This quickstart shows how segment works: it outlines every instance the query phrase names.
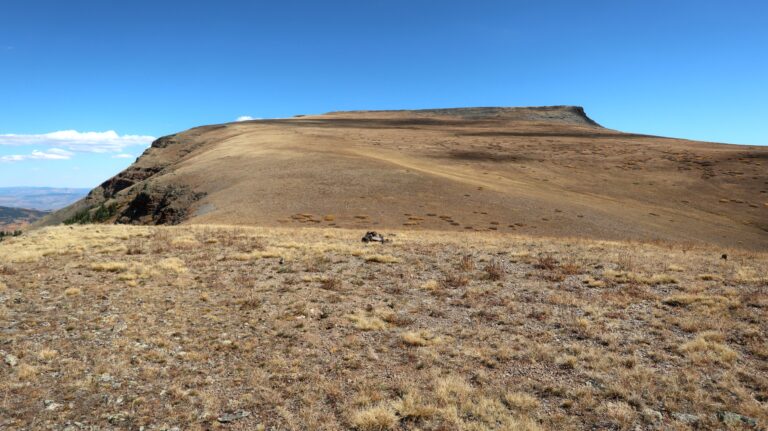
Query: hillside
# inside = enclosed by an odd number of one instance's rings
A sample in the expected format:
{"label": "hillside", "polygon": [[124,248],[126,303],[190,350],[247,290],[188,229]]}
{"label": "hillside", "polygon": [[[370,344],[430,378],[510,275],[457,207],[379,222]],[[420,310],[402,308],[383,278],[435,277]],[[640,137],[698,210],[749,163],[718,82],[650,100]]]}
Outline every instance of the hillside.
{"label": "hillside", "polygon": [[703,243],[759,249],[768,249],[768,148],[707,143],[626,133],[600,127],[578,107],[545,107],[537,108],[474,108],[409,111],[360,111],[199,127],[157,140],[136,163],[91,192],[87,198],[49,217],[44,224],[54,224],[69,219],[141,224],[176,224],[181,223],[280,226],[315,226],[363,229],[397,229],[511,232],[539,236],[576,236],[585,238]]}
{"label": "hillside", "polygon": [[0,244],[0,429],[261,430],[641,430],[764,429],[768,421],[768,319],[768,255],[751,251],[727,250],[728,260],[721,259],[722,248],[535,238],[503,233],[397,231],[388,244],[362,244],[358,230],[199,226],[165,227],[88,225],[44,228]]}
{"label": "hillside", "polygon": [[48,212],[34,210],[21,208],[15,208],[0,206],[0,231],[12,231],[24,227],[48,214]]}

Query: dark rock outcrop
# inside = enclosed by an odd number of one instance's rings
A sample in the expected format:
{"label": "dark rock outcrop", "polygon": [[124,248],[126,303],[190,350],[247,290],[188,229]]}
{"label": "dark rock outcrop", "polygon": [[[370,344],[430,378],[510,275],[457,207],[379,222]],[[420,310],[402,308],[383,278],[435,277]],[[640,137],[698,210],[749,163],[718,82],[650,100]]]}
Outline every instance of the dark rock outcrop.
{"label": "dark rock outcrop", "polygon": [[117,218],[116,222],[122,224],[169,224],[173,225],[181,223],[185,219],[192,204],[204,196],[204,194],[191,191],[188,187],[178,186],[167,186],[154,189],[148,187],[136,194]]}

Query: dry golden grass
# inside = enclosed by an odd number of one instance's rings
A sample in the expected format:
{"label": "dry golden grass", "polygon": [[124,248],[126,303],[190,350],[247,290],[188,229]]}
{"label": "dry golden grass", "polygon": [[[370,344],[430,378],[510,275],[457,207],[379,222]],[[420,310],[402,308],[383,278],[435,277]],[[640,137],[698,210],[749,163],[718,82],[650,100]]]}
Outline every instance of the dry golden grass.
{"label": "dry golden grass", "polygon": [[496,281],[502,280],[505,277],[506,273],[503,263],[498,260],[494,259],[483,268],[489,280]]}
{"label": "dry golden grass", "polygon": [[421,284],[421,288],[428,291],[436,291],[440,289],[440,284],[437,280],[431,279],[430,279]]}
{"label": "dry golden grass", "polygon": [[69,287],[64,290],[65,295],[68,296],[77,296],[81,294],[82,293],[82,289],[75,287]]}
{"label": "dry golden grass", "polygon": [[395,257],[390,255],[378,254],[367,256],[365,258],[366,262],[385,263],[398,263],[399,259]]}
{"label": "dry golden grass", "polygon": [[171,245],[174,247],[184,249],[189,249],[201,246],[201,244],[198,240],[193,237],[186,237],[182,236],[180,237],[176,237],[171,240]]}
{"label": "dry golden grass", "polygon": [[596,288],[602,288],[606,286],[606,282],[603,280],[595,278],[591,276],[587,276],[583,281],[583,283],[589,287]]}
{"label": "dry golden grass", "polygon": [[34,379],[38,375],[38,370],[34,366],[24,363],[22,363],[16,367],[16,377],[21,381],[29,381]]}
{"label": "dry golden grass", "polygon": [[[726,429],[717,412],[734,412],[766,424],[768,344],[766,254],[730,249],[727,263],[720,258],[722,250],[703,247],[535,238],[497,234],[396,232],[393,243],[361,245],[358,231],[311,229],[275,229],[210,226],[159,227],[81,226],[38,230],[0,243],[0,429],[61,429],[76,422],[95,429],[216,429],[421,430],[578,429],[685,429],[693,416],[699,429]],[[228,425],[218,424],[217,417],[242,410],[252,413]]]}
{"label": "dry golden grass", "polygon": [[123,272],[128,269],[128,265],[124,262],[101,262],[97,263],[92,263],[89,268],[95,271],[116,272]]}
{"label": "dry golden grass", "polygon": [[58,351],[46,348],[46,349],[41,350],[38,354],[38,358],[43,362],[49,362],[58,356]]}
{"label": "dry golden grass", "polygon": [[183,260],[179,258],[175,257],[163,259],[158,262],[159,269],[177,274],[186,273],[188,270]]}
{"label": "dry golden grass", "polygon": [[360,330],[367,331],[379,330],[387,328],[387,323],[378,317],[365,312],[360,311],[356,313],[348,315],[347,318],[354,323],[354,327]]}
{"label": "dry golden grass", "polygon": [[391,408],[384,406],[375,406],[373,407],[365,408],[355,412],[352,418],[352,424],[358,429],[362,431],[384,431],[394,429],[398,422],[398,418],[395,413]]}
{"label": "dry golden grass", "polygon": [[693,340],[685,343],[679,349],[690,358],[694,363],[711,362],[722,364],[730,364],[738,358],[738,353],[723,343],[724,337],[722,334],[713,332],[703,332]]}
{"label": "dry golden grass", "polygon": [[637,283],[650,285],[671,284],[677,283],[676,278],[668,274],[652,274],[648,275],[625,271],[606,270],[604,274],[609,280],[619,283]]}
{"label": "dry golden grass", "polygon": [[504,395],[504,401],[512,410],[522,413],[529,413],[535,411],[540,405],[539,399],[529,394],[516,392],[512,392]]}
{"label": "dry golden grass", "polygon": [[401,334],[401,338],[405,344],[413,346],[427,346],[441,343],[443,340],[442,338],[433,334],[429,331],[425,330],[421,330],[419,331],[408,331]]}

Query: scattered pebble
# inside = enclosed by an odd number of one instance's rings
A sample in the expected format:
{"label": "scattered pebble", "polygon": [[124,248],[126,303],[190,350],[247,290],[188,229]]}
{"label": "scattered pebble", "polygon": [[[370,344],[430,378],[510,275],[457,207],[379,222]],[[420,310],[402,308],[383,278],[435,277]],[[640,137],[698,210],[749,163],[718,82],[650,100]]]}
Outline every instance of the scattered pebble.
{"label": "scattered pebble", "polygon": [[693,424],[699,422],[699,416],[693,414],[673,412],[671,415],[673,419],[674,419],[681,422],[689,424]]}
{"label": "scattered pebble", "polygon": [[49,411],[53,411],[57,410],[62,407],[63,407],[63,405],[59,403],[57,403],[53,400],[45,400],[44,402],[45,408],[45,410]]}
{"label": "scattered pebble", "polygon": [[755,419],[732,412],[726,411],[721,412],[717,412],[717,416],[720,421],[729,426],[733,426],[746,425],[752,427],[757,427],[757,422]]}
{"label": "scattered pebble", "polygon": [[6,354],[4,358],[4,362],[9,366],[11,367],[15,367],[18,363],[18,358],[15,356],[10,354]]}
{"label": "scattered pebble", "polygon": [[248,417],[251,413],[248,411],[241,410],[231,413],[224,413],[216,419],[221,423],[228,423]]}

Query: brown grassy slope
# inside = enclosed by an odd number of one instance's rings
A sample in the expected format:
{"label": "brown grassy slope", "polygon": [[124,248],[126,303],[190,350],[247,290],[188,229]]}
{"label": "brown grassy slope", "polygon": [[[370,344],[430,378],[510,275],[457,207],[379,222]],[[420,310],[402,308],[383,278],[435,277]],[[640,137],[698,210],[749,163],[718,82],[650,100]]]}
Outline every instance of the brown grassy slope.
{"label": "brown grassy slope", "polygon": [[758,249],[768,249],[768,148],[705,143],[621,133],[594,125],[578,108],[554,107],[550,108],[475,108],[451,110],[349,112],[280,120],[256,121],[198,128],[167,138],[143,155],[137,164],[92,193],[91,206],[114,196],[121,204],[122,222],[163,223],[189,222],[269,226],[315,225],[360,228],[391,228],[517,232],[525,234],[613,239],[656,239],[681,242],[701,242]]}
{"label": "brown grassy slope", "polygon": [[163,227],[90,226],[45,228],[0,244],[0,429],[61,429],[78,421],[86,429],[216,429],[224,413],[246,411],[251,415],[225,427],[234,430],[273,429],[312,430],[685,429],[728,428],[716,414],[729,411],[757,421],[759,430],[768,424],[767,255],[731,250],[728,261],[720,259],[720,249],[539,238],[482,233],[397,232],[391,245],[362,245],[357,231],[322,229],[277,229],[207,226]]}

